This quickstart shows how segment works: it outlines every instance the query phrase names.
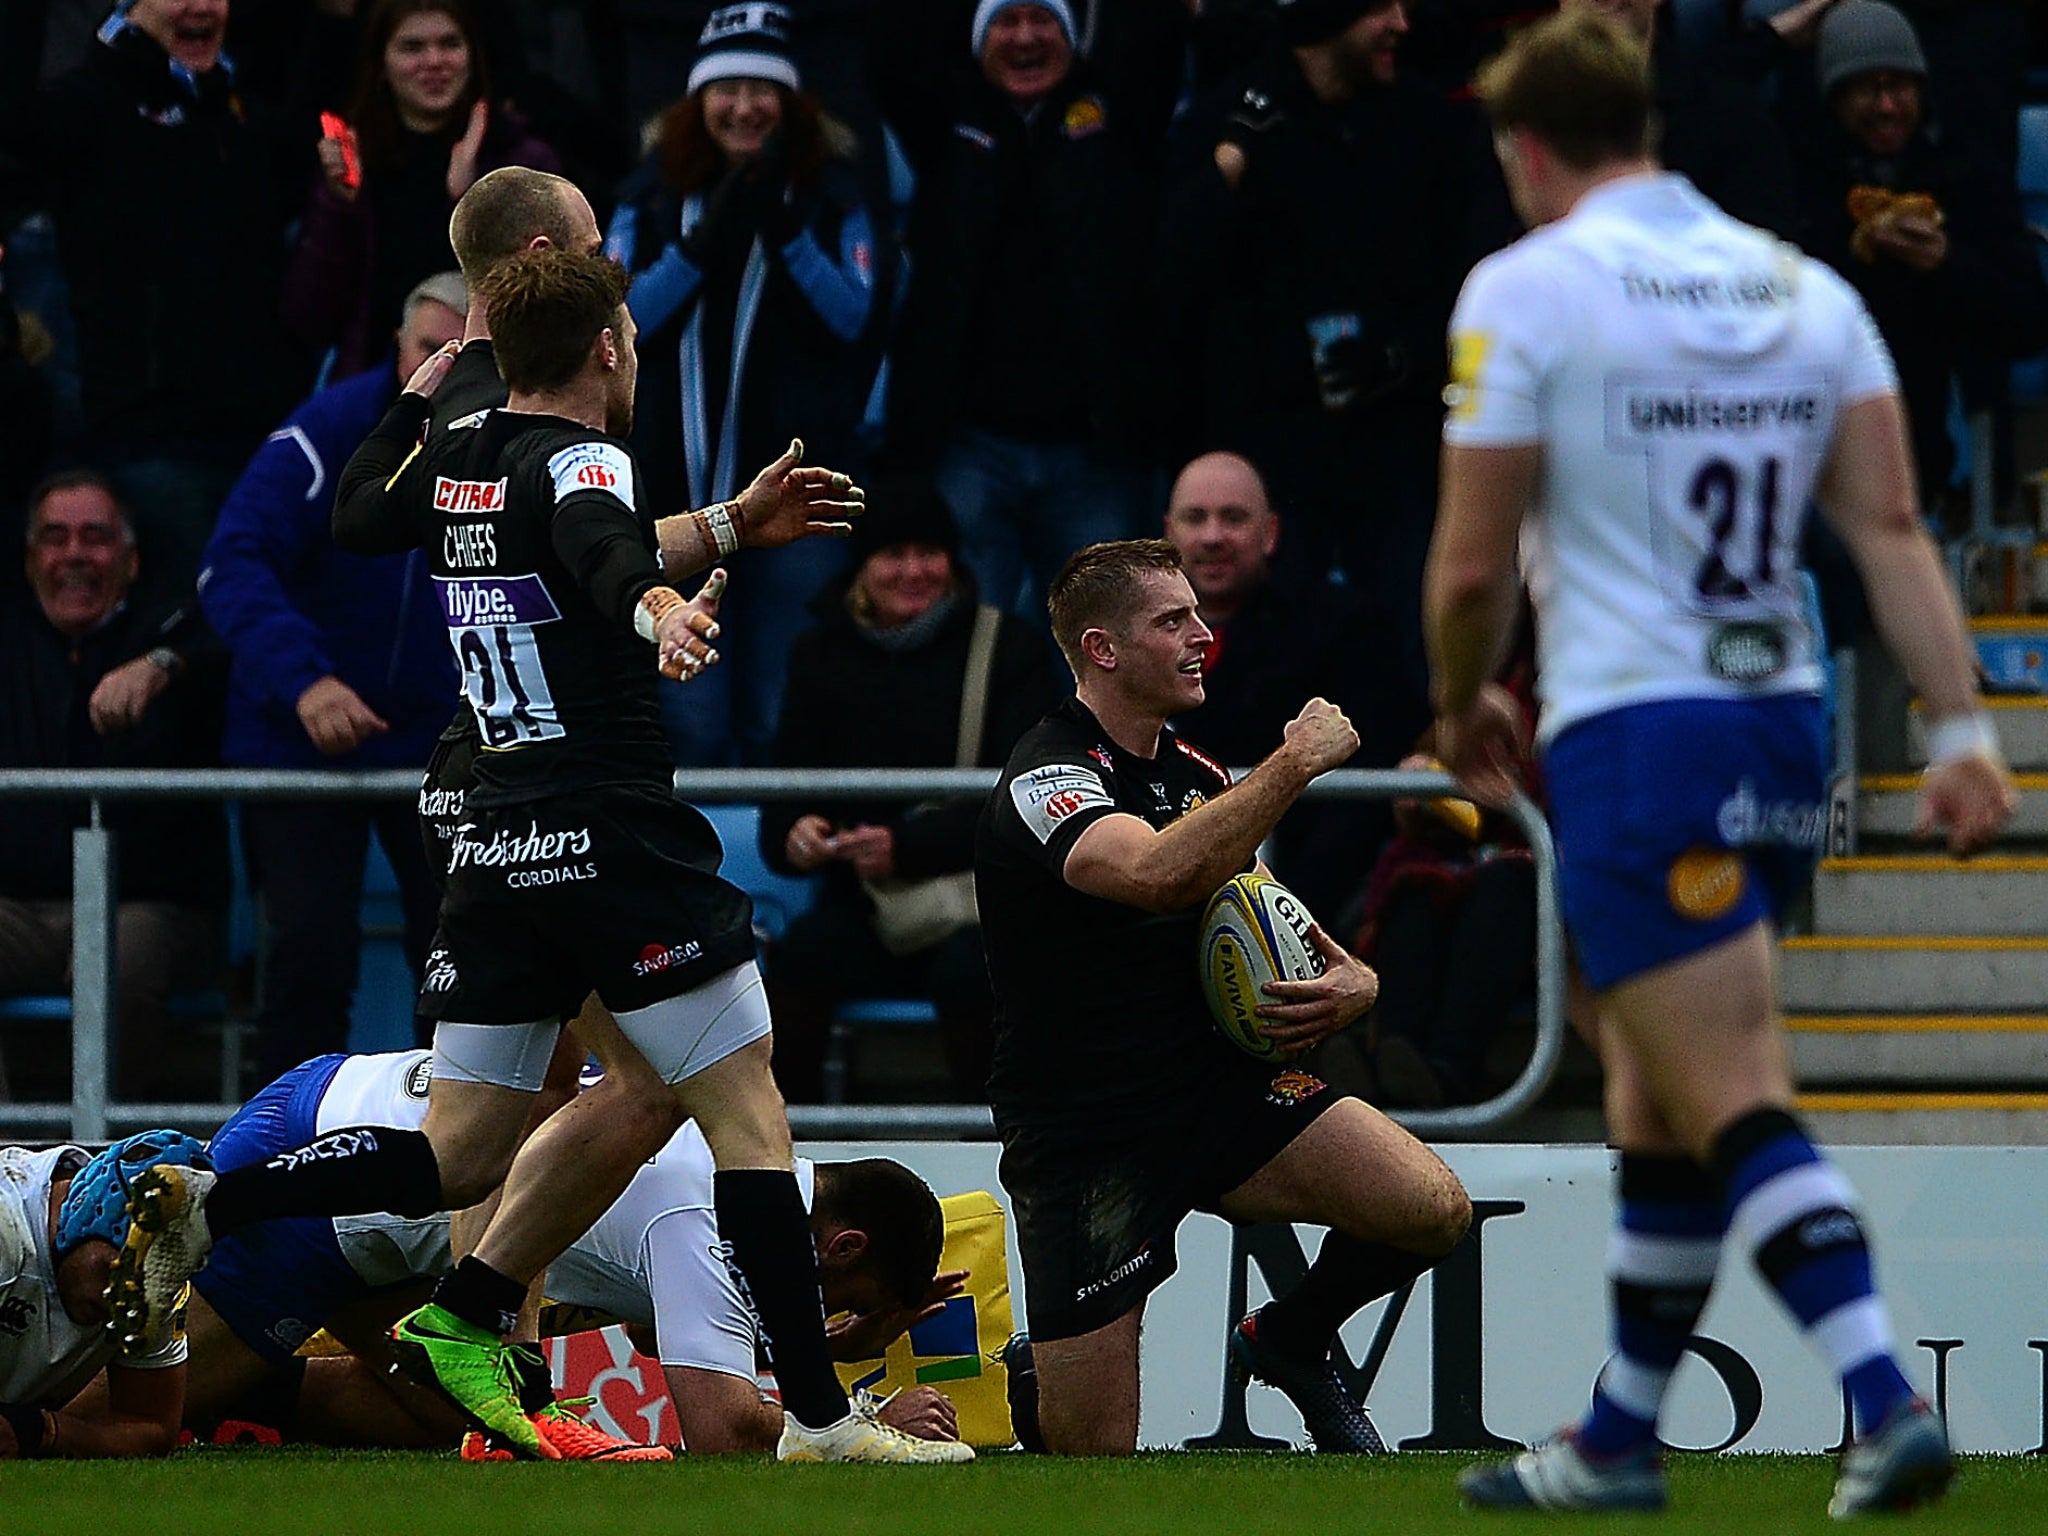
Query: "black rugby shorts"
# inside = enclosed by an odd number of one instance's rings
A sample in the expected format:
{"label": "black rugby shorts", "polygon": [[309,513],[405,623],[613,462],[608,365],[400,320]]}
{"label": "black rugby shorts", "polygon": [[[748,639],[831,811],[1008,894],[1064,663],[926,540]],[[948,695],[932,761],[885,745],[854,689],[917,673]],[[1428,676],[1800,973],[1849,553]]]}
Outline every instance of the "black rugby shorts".
{"label": "black rugby shorts", "polygon": [[1176,1270],[1175,1234],[1184,1217],[1197,1210],[1214,1212],[1221,1199],[1268,1163],[1343,1095],[1306,1071],[1286,1066],[1274,1071],[1221,1070],[1161,1119],[1152,1104],[1146,1121],[1090,1127],[1019,1125],[1004,1128],[1000,1178],[1011,1204],[1022,1264],[1029,1331],[1034,1341],[1075,1337],[1105,1327],[1138,1305]]}
{"label": "black rugby shorts", "polygon": [[418,1005],[423,1017],[462,1023],[509,1024],[575,1014],[593,989],[615,1015],[636,1011],[680,994],[755,956],[749,898],[714,873],[717,842],[699,812],[656,790],[600,789],[470,813],[456,830],[440,921]]}

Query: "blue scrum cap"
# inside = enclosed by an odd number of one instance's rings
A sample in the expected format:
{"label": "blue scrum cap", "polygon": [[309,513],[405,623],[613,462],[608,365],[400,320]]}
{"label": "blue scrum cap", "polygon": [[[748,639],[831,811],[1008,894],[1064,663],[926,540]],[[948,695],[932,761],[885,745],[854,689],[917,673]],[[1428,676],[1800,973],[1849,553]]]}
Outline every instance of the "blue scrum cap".
{"label": "blue scrum cap", "polygon": [[74,1177],[59,1212],[55,1253],[59,1259],[86,1240],[99,1238],[121,1248],[129,1231],[128,1182],[144,1169],[163,1163],[212,1168],[202,1142],[178,1130],[156,1129],[125,1138],[89,1160]]}

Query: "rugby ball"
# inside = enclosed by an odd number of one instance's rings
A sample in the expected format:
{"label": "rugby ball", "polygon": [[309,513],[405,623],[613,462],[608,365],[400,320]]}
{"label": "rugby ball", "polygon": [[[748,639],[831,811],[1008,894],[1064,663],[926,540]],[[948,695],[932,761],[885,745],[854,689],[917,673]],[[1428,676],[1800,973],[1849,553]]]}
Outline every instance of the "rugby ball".
{"label": "rugby ball", "polygon": [[1199,963],[1201,986],[1216,1026],[1226,1039],[1249,1055],[1263,1060],[1278,1059],[1281,1050],[1262,1033],[1257,1007],[1273,1001],[1262,988],[1275,980],[1309,980],[1325,974],[1326,961],[1309,936],[1314,920],[1300,900],[1276,880],[1252,872],[1236,876],[1212,896],[1202,916]]}

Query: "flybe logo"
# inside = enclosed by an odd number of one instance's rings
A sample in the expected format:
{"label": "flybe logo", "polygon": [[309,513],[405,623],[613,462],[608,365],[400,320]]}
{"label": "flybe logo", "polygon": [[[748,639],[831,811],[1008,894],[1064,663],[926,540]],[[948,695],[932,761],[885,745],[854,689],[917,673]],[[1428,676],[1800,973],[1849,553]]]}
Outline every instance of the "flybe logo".
{"label": "flybe logo", "polygon": [[449,628],[460,629],[504,625],[545,623],[560,617],[558,609],[537,573],[510,577],[435,577]]}

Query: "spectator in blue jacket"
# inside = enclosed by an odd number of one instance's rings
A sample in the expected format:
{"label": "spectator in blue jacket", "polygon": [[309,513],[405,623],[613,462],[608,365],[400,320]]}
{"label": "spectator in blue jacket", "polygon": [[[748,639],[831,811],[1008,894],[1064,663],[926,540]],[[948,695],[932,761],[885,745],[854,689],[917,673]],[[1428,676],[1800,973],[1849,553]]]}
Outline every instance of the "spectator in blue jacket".
{"label": "spectator in blue jacket", "polygon": [[[623,189],[606,248],[635,275],[627,301],[640,331],[641,369],[633,444],[656,515],[729,499],[745,487],[744,467],[773,460],[793,436],[805,440],[809,459],[862,472],[855,438],[880,362],[872,325],[879,250],[847,134],[802,87],[783,6],[752,0],[710,14],[684,96],[661,116],[655,149]],[[803,540],[781,549],[746,551],[731,562],[732,585],[721,607],[723,665],[684,686],[664,686],[663,717],[680,763],[770,762],[789,649],[806,623],[806,603],[840,567],[844,552],[831,540]]]}
{"label": "spectator in blue jacket", "polygon": [[[307,399],[257,451],[223,508],[199,577],[202,606],[232,655],[223,759],[241,767],[420,768],[453,709],[458,687],[452,654],[423,553],[364,558],[341,553],[331,544],[330,516],[341,467],[384,414],[402,382],[434,349],[462,334],[467,299],[459,274],[450,271],[421,281],[405,299],[395,359]],[[405,912],[407,955],[417,971],[432,935],[437,903],[411,806],[402,801],[253,801],[243,811],[244,840],[265,917],[263,991],[258,1010],[263,1071],[274,1074],[313,1055],[344,1050],[361,944],[359,910],[368,840],[373,829],[397,877]]]}

